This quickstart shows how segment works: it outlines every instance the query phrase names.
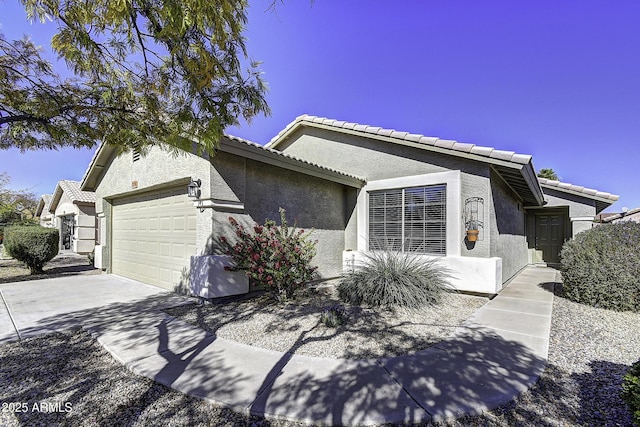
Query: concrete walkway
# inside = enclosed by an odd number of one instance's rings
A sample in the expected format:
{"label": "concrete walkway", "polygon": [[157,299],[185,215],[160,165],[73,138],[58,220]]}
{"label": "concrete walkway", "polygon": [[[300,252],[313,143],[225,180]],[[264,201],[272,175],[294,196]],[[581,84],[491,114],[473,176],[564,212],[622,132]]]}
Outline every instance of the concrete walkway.
{"label": "concrete walkway", "polygon": [[[220,338],[162,313],[159,309],[186,302],[182,299],[142,284],[128,286],[139,290],[122,301],[109,303],[98,309],[90,307],[65,314],[57,313],[38,320],[16,305],[20,300],[7,285],[0,285],[0,291],[7,305],[0,301],[0,341],[9,324],[14,324],[22,336],[64,328],[79,324],[90,333],[116,358],[133,372],[150,378],[182,392],[244,412],[279,418],[334,425],[348,425],[422,422],[479,413],[506,402],[534,384],[546,365],[548,349],[553,297],[553,283],[558,280],[558,273],[550,268],[527,267],[499,295],[484,306],[455,331],[452,337],[430,348],[415,354],[383,359],[358,360],[324,359],[276,352],[249,346]],[[95,276],[121,281],[113,276]],[[13,314],[7,322],[7,311]]]}

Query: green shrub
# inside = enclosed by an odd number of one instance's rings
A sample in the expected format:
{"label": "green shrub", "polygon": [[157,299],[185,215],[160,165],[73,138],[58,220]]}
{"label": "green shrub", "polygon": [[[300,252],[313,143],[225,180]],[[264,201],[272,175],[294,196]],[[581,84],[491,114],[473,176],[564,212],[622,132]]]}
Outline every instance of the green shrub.
{"label": "green shrub", "polygon": [[366,305],[374,307],[401,307],[416,308],[439,303],[444,292],[450,287],[449,280],[451,276],[448,270],[438,264],[436,260],[426,260],[411,254],[394,251],[373,251],[366,254],[363,265],[344,275],[337,288],[340,299],[351,304]]}
{"label": "green shrub", "polygon": [[564,244],[561,253],[561,268],[565,296],[574,301],[592,306],[620,311],[640,311],[640,224],[633,222],[621,222],[614,224],[607,224],[598,226],[578,234],[573,240]]}
{"label": "green shrub", "polygon": [[8,255],[26,264],[32,274],[41,272],[44,265],[58,254],[59,237],[57,229],[47,228],[36,226],[20,226],[18,227],[7,227],[5,230],[5,237],[4,244]]}
{"label": "green shrub", "polygon": [[640,426],[640,359],[638,362],[634,363],[624,378],[622,388],[622,398],[627,404],[631,412],[633,421],[636,425]]}
{"label": "green shrub", "polygon": [[30,218],[27,219],[25,219],[19,220],[15,222],[3,224],[0,224],[0,244],[2,244],[4,239],[4,229],[13,226],[37,226],[40,224],[39,223],[36,219]]}
{"label": "green shrub", "polygon": [[232,217],[228,219],[236,230],[236,235],[239,240],[232,246],[224,236],[219,239],[227,246],[227,253],[232,257],[237,269],[246,270],[248,276],[270,291],[276,301],[284,301],[291,298],[298,289],[314,278],[318,267],[310,264],[316,253],[315,245],[316,241],[309,240],[309,233],[305,234],[304,230],[297,230],[296,225],[289,227],[286,218],[286,211],[280,208],[281,225],[277,226],[276,222],[268,219],[263,226],[256,223],[253,229],[253,233],[249,232]]}
{"label": "green shrub", "polygon": [[335,328],[341,325],[346,321],[347,315],[346,309],[341,304],[337,304],[323,309],[321,316],[321,322],[327,326],[331,328]]}

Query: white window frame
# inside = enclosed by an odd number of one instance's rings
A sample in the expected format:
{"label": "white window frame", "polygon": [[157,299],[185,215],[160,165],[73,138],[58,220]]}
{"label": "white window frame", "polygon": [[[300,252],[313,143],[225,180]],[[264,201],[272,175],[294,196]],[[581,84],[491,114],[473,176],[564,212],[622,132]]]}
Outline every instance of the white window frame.
{"label": "white window frame", "polygon": [[461,171],[449,171],[435,173],[370,181],[362,188],[358,196],[357,206],[358,240],[358,251],[369,251],[369,191],[400,189],[414,187],[423,187],[435,185],[446,185],[446,256],[460,256],[462,235],[461,228],[462,215],[460,198],[461,190]]}

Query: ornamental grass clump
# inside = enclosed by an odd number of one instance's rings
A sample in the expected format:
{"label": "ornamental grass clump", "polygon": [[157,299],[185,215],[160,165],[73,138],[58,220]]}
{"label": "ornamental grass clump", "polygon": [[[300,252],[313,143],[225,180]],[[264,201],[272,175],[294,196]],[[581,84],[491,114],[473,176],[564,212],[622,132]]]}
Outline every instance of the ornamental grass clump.
{"label": "ornamental grass clump", "polygon": [[292,228],[288,226],[285,209],[280,208],[281,225],[279,227],[274,220],[267,220],[264,225],[255,224],[252,232],[248,231],[232,217],[228,219],[233,226],[238,240],[234,245],[230,244],[225,237],[221,237],[221,241],[227,246],[227,253],[232,257],[235,264],[235,270],[246,270],[248,277],[269,290],[275,300],[280,301],[285,301],[293,297],[294,293],[315,277],[318,266],[312,266],[311,262],[316,253],[315,242],[309,239],[310,233],[297,229],[295,223]]}
{"label": "ornamental grass clump", "polygon": [[640,312],[640,223],[627,221],[618,223],[601,225],[580,233],[572,240],[564,244],[561,253],[561,267],[563,282],[563,290],[566,297],[576,302],[602,308],[620,311],[633,311]]}
{"label": "ornamental grass clump", "polygon": [[373,251],[366,254],[363,265],[344,275],[337,288],[339,299],[351,304],[390,308],[394,307],[415,308],[438,304],[446,290],[451,288],[449,281],[451,277],[450,271],[441,266],[435,259],[429,260],[421,258],[411,254],[394,251]]}
{"label": "ornamental grass clump", "polygon": [[36,226],[14,226],[5,228],[4,245],[5,249],[8,255],[26,264],[32,274],[42,273],[44,265],[58,254],[59,244],[59,235],[57,229],[47,228]]}

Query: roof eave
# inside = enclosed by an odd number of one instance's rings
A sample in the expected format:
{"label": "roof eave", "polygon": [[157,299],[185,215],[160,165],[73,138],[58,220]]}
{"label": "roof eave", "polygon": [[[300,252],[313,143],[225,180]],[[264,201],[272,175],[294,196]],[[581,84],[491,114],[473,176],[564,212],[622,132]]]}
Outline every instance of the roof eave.
{"label": "roof eave", "polygon": [[619,198],[618,196],[612,195],[609,197],[601,197],[596,194],[590,194],[565,188],[552,185],[541,184],[541,187],[544,189],[554,190],[560,192],[573,195],[584,198],[594,200],[596,209],[596,214],[598,214],[608,207],[615,203]]}
{"label": "roof eave", "polygon": [[40,216],[45,206],[45,202],[42,197],[37,205],[35,215],[36,217]]}
{"label": "roof eave", "polygon": [[485,156],[463,151],[458,151],[447,148],[424,144],[417,142],[407,140],[403,140],[382,135],[363,133],[359,131],[348,129],[339,129],[332,126],[317,123],[307,122],[299,122],[293,126],[276,141],[278,143],[271,146],[265,145],[266,148],[276,149],[275,147],[290,137],[296,131],[302,127],[312,127],[326,130],[334,132],[338,132],[360,137],[376,139],[384,142],[413,147],[425,150],[464,158],[497,165],[512,167],[518,167],[523,166],[523,164],[501,159]]}
{"label": "roof eave", "polygon": [[[518,163],[511,161],[485,156],[463,151],[458,151],[433,145],[422,144],[422,143],[375,134],[364,134],[359,131],[343,128],[338,128],[320,123],[306,121],[299,117],[280,133],[276,138],[265,145],[266,148],[275,149],[287,140],[296,132],[300,129],[306,127],[311,127],[334,132],[338,132],[360,137],[366,137],[390,143],[407,146],[462,158],[486,163],[495,166],[519,171],[525,184],[528,189],[527,194],[521,196],[524,200],[528,200],[529,205],[541,206],[544,202],[544,196],[537,179],[531,160],[526,163]],[[509,182],[508,178],[503,178],[507,182]]]}
{"label": "roof eave", "polygon": [[49,212],[53,214],[54,214],[59,202],[62,195],[63,191],[60,185],[60,182],[58,182],[54,191],[51,201],[49,205]]}
{"label": "roof eave", "polygon": [[102,174],[107,163],[111,157],[116,151],[116,147],[103,143],[98,148],[92,159],[90,164],[85,173],[81,182],[80,189],[83,191],[95,191],[100,177]]}
{"label": "roof eave", "polygon": [[233,140],[238,138],[226,136],[220,142],[220,150],[227,153],[236,155],[298,172],[309,175],[328,180],[344,185],[356,188],[362,188],[366,181],[362,178],[351,176],[314,165],[305,161],[285,156],[281,153],[276,153],[264,147],[255,147],[248,143],[234,143]]}

